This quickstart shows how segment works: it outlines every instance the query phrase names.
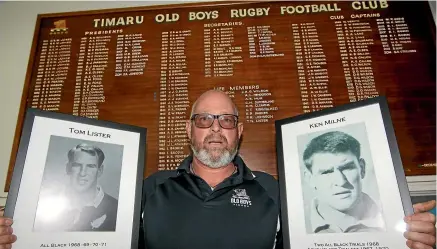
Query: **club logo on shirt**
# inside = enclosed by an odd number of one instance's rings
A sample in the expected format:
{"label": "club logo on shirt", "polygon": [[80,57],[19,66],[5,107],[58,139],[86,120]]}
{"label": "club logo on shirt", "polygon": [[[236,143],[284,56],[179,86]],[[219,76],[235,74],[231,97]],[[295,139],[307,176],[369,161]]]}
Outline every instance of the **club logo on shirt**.
{"label": "club logo on shirt", "polygon": [[245,189],[233,189],[234,193],[231,198],[231,202],[234,206],[241,207],[247,207],[251,206],[251,202],[250,198],[247,194]]}

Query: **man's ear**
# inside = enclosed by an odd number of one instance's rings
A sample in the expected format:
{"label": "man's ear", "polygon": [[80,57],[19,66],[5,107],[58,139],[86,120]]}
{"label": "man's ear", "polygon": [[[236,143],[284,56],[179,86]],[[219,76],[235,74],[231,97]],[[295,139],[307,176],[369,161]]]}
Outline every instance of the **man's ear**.
{"label": "man's ear", "polygon": [[97,174],[98,172],[97,176],[99,177],[103,174],[104,164],[102,164],[102,166],[101,164],[99,168],[98,166],[98,171]]}
{"label": "man's ear", "polygon": [[238,135],[239,139],[241,139],[241,136],[243,132],[243,123],[238,123],[237,125]]}
{"label": "man's ear", "polygon": [[316,189],[316,187],[314,183],[313,184],[313,179],[312,174],[308,168],[304,167],[303,172],[305,182],[308,182],[306,183],[312,187],[310,188]]}
{"label": "man's ear", "polygon": [[364,159],[362,158],[359,159],[360,170],[360,174],[362,179],[365,177],[366,171],[366,163]]}
{"label": "man's ear", "polygon": [[186,133],[188,137],[188,139],[191,139],[191,127],[192,123],[191,120],[186,120]]}

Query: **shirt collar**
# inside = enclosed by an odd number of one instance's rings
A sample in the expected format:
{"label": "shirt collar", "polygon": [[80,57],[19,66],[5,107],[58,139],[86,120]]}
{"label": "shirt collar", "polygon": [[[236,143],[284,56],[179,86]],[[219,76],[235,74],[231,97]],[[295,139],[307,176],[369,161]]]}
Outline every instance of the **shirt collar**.
{"label": "shirt collar", "polygon": [[89,203],[88,203],[84,206],[92,206],[96,208],[100,205],[104,197],[104,192],[101,186],[97,186],[97,194],[93,201]]}
{"label": "shirt collar", "polygon": [[312,228],[312,233],[317,233],[322,230],[330,228],[334,229],[338,227],[344,231],[348,229],[349,227],[354,226],[360,224],[367,227],[383,227],[383,221],[382,214],[376,204],[367,194],[363,193],[361,206],[365,204],[366,208],[362,209],[367,211],[363,217],[363,219],[359,220],[351,216],[348,216],[353,222],[347,226],[342,226],[339,224],[329,224],[329,222],[325,220],[319,212],[318,209],[319,204],[317,199],[314,199],[311,204],[311,220],[310,220]]}
{"label": "shirt collar", "polygon": [[[252,172],[246,165],[243,160],[239,155],[236,155],[233,161],[233,163],[237,168],[237,170],[236,177],[241,178],[245,180],[252,180],[256,177],[255,176]],[[177,170],[177,174],[179,175],[183,172],[190,173],[190,166],[193,160],[193,156],[191,155],[190,155],[183,160]]]}
{"label": "shirt collar", "polygon": [[[79,208],[82,209],[84,207],[93,207],[97,208],[101,203],[104,197],[104,193],[103,188],[99,185],[97,185],[97,193],[94,199],[91,201],[87,203],[81,207]],[[67,193],[64,194],[67,196],[69,196],[69,194]],[[71,206],[73,206],[72,204]]]}
{"label": "shirt collar", "polygon": [[85,204],[84,206],[77,208],[76,208],[72,206],[71,205],[70,210],[76,210],[75,214],[73,214],[73,223],[75,224],[79,221],[80,215],[83,210],[83,208],[87,207],[91,207],[98,208],[98,207],[101,203],[104,197],[104,192],[101,186],[98,185],[97,188],[97,194],[95,198],[90,202]]}

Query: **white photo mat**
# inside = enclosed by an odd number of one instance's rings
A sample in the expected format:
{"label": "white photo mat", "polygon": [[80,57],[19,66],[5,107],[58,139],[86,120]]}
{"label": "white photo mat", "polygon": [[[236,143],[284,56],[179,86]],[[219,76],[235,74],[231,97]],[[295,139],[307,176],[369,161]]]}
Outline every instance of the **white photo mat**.
{"label": "white photo mat", "polygon": [[[13,228],[18,239],[12,246],[16,249],[41,248],[51,247],[68,248],[103,248],[108,249],[131,248],[133,236],[133,230],[134,214],[138,193],[141,189],[138,185],[139,172],[142,174],[143,170],[138,170],[140,151],[143,147],[141,144],[140,133],[95,125],[35,115],[34,118],[21,177],[19,188],[12,217],[14,221]],[[41,185],[51,136],[55,136],[122,145],[123,151],[118,197],[118,206],[116,227],[115,231],[66,232],[62,231],[54,232],[33,231],[33,228]],[[88,131],[110,134],[110,137],[89,136]],[[86,131],[85,134],[77,134],[71,129]]]}

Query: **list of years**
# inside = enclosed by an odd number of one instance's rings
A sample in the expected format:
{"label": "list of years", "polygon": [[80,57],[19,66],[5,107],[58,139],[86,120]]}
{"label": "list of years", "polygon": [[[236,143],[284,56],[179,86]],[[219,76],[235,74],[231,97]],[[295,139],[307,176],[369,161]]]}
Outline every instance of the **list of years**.
{"label": "list of years", "polygon": [[73,107],[73,115],[74,115],[97,119],[99,115],[98,103],[105,102],[103,79],[105,71],[108,65],[109,55],[109,51],[108,44],[111,40],[111,36],[107,35],[103,36],[90,36],[82,37],[81,40],[77,66],[76,82],[75,87]]}
{"label": "list of years", "polygon": [[187,68],[186,46],[187,40],[191,35],[191,30],[183,30],[179,31],[174,31],[162,32],[161,61],[160,96],[160,105],[158,135],[158,170],[168,170],[175,169],[180,161],[186,156],[184,149],[187,143],[185,132],[185,123],[187,112],[189,106],[188,91],[188,82],[190,74]]}
{"label": "list of years", "polygon": [[218,28],[204,28],[204,43],[205,65],[205,77],[225,77],[234,76],[234,64],[243,63],[243,59],[242,54],[243,50],[241,46],[234,46],[235,41],[234,36],[234,27],[222,27]]}
{"label": "list of years", "polygon": [[32,98],[31,107],[49,111],[59,111],[64,84],[68,74],[69,70],[71,55],[71,46],[72,38],[61,38],[59,39],[42,40],[42,43],[40,56],[38,64],[36,79],[35,85]]}
{"label": "list of years", "polygon": [[384,54],[414,53],[417,52],[416,49],[408,48],[412,43],[411,37],[408,25],[405,21],[404,17],[399,17],[397,18],[391,18],[377,19],[377,24],[380,37],[381,43],[383,47]]}
{"label": "list of years", "polygon": [[376,89],[371,54],[368,47],[373,45],[374,41],[372,37],[372,29],[369,22],[363,22],[359,20],[348,20],[346,21],[337,21],[335,22],[341,58],[350,102],[360,101],[364,99],[378,96],[379,94]]}
{"label": "list of years", "polygon": [[320,42],[317,29],[314,23],[302,23],[300,24],[292,24],[292,29],[297,66],[298,78],[301,93],[303,112],[305,113],[320,110],[324,108],[333,107],[333,99],[329,89],[329,79],[326,56],[323,48]]}
{"label": "list of years", "polygon": [[130,76],[143,75],[145,70],[148,59],[148,54],[143,54],[143,45],[146,41],[141,33],[137,34],[121,34],[117,36],[116,57],[115,76]]}
{"label": "list of years", "polygon": [[247,27],[248,39],[250,58],[276,57],[283,57],[285,53],[276,53],[275,48],[276,43],[273,38],[277,35],[271,28],[271,26],[267,25],[261,26],[253,26]]}

